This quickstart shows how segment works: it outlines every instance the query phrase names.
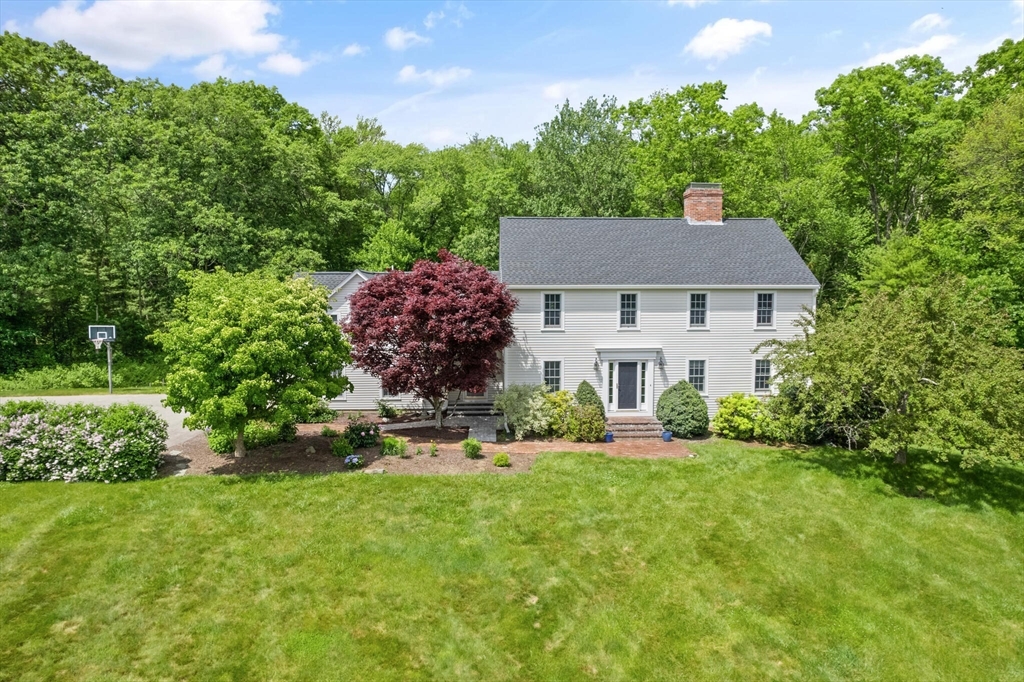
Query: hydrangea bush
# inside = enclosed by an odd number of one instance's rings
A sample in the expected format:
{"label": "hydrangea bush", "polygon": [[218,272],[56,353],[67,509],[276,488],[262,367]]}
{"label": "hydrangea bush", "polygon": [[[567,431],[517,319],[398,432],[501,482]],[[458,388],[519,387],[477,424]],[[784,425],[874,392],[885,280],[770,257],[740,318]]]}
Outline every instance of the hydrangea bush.
{"label": "hydrangea bush", "polygon": [[167,436],[167,424],[150,409],[134,404],[117,404],[106,407],[82,404],[58,405],[41,401],[21,401],[0,404],[0,480],[11,481],[45,480],[114,482],[151,478],[156,475]]}
{"label": "hydrangea bush", "polygon": [[379,436],[379,425],[360,420],[352,420],[346,429],[345,434],[349,442],[356,448],[372,447],[377,444]]}

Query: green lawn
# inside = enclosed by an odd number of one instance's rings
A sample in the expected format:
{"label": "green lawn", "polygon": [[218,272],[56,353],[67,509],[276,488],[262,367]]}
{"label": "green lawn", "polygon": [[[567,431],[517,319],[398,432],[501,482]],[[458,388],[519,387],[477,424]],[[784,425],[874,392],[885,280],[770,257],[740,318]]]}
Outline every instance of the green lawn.
{"label": "green lawn", "polygon": [[[0,397],[54,396],[95,395],[108,394],[108,390],[104,388],[65,388],[63,389],[4,390],[0,390]],[[166,386],[153,386],[151,387],[140,387],[114,388],[114,394],[157,394],[166,392]]]}
{"label": "green lawn", "polygon": [[689,461],[608,459],[601,455],[556,454],[540,457],[530,475],[421,477],[342,475],[320,477],[178,478],[134,484],[0,484],[0,679],[330,680],[701,680],[1020,680],[1024,672],[1024,477],[1020,469],[963,474],[954,467],[920,467],[894,478],[860,454],[818,450],[795,452],[709,441],[694,447],[700,456]]}

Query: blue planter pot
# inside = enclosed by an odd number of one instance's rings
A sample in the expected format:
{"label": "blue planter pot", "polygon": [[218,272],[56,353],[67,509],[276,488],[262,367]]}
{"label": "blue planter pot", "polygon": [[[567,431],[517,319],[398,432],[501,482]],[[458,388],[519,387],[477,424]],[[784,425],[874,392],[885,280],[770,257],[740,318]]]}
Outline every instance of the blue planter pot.
{"label": "blue planter pot", "polygon": [[609,443],[613,442],[613,433],[611,432],[606,432],[605,437],[605,443]]}
{"label": "blue planter pot", "polygon": [[664,442],[670,442],[672,439],[672,433],[669,431],[663,431],[662,436]]}

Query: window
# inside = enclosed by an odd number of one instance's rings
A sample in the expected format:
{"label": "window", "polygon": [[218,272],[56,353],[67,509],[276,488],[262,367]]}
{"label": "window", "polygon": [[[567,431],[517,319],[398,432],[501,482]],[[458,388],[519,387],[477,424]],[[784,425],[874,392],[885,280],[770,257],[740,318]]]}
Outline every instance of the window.
{"label": "window", "polygon": [[774,293],[757,293],[756,325],[760,327],[770,327],[774,326]]}
{"label": "window", "polygon": [[689,327],[705,327],[707,323],[707,293],[690,293],[690,302]]}
{"label": "window", "polygon": [[620,328],[633,328],[637,327],[638,305],[638,293],[620,293],[620,317],[619,324]]}
{"label": "window", "polygon": [[543,366],[543,376],[545,385],[552,391],[557,391],[561,390],[561,361],[544,361]]}
{"label": "window", "polygon": [[646,404],[646,375],[647,365],[646,361],[641,363],[640,380],[640,401],[641,405]]}
{"label": "window", "polygon": [[337,313],[329,313],[330,317],[335,323],[339,323],[339,318]]}
{"label": "window", "polygon": [[400,394],[391,391],[382,387],[382,397],[386,399],[392,399],[400,397]]}
{"label": "window", "polygon": [[615,362],[609,362],[608,383],[608,405],[611,406],[613,402],[614,372],[615,370]]}
{"label": "window", "polygon": [[562,324],[562,295],[559,293],[545,293],[543,296],[543,328],[561,328]]}
{"label": "window", "polygon": [[764,359],[755,359],[754,382],[754,391],[766,391],[770,390],[771,376],[771,365],[770,360]]}
{"label": "window", "polygon": [[705,360],[689,360],[688,382],[700,393],[705,393]]}

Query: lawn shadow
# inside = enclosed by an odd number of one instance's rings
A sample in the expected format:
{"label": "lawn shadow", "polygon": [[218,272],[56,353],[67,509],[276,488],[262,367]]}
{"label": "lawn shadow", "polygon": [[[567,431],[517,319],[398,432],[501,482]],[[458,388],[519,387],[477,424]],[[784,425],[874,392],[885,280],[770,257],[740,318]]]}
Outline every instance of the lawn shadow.
{"label": "lawn shadow", "polygon": [[888,458],[878,457],[862,451],[848,451],[836,448],[816,447],[790,450],[788,456],[798,461],[826,469],[836,475],[846,478],[865,480],[875,479],[883,483],[887,491],[901,496],[933,499],[945,505],[964,506],[977,510],[988,508],[1003,509],[1015,514],[1024,513],[1024,467],[1009,465],[961,467],[959,458],[951,457],[945,462],[935,460],[931,454],[923,451],[910,453],[908,465],[894,465]]}

